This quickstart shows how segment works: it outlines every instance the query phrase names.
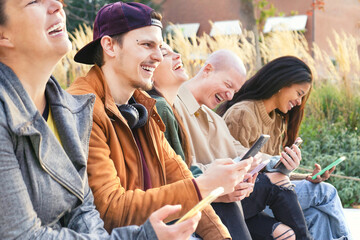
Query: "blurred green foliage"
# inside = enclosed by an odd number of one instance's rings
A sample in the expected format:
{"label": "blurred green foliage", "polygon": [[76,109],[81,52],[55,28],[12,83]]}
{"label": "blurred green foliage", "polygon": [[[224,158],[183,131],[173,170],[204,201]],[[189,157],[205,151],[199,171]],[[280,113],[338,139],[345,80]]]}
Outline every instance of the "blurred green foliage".
{"label": "blurred green foliage", "polygon": [[[302,148],[302,166],[313,170],[314,163],[319,163],[323,168],[341,156],[346,156],[348,159],[338,165],[334,173],[339,175],[360,178],[360,139],[358,126],[360,121],[359,115],[360,107],[360,98],[356,96],[347,97],[345,91],[335,85],[327,84],[316,87],[312,93],[306,108],[306,116],[301,126],[300,135],[304,141]],[[328,181],[336,187],[343,204],[346,208],[352,205],[358,205],[360,202],[360,182],[336,177],[331,177]]]}
{"label": "blurred green foliage", "polygon": [[[96,15],[100,8],[107,4],[117,2],[120,0],[64,0],[66,6],[65,9],[68,20],[67,21],[67,28],[69,32],[72,32],[81,25],[84,24],[92,26],[95,19]],[[162,3],[156,4],[149,0],[122,0],[122,2],[139,2],[147,5],[157,10],[159,9]]]}

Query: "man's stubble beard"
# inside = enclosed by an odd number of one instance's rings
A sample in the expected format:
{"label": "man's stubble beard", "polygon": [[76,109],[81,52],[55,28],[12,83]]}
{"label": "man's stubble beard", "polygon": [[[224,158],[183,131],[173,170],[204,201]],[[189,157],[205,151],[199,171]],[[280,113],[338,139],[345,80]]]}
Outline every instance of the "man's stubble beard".
{"label": "man's stubble beard", "polygon": [[147,81],[146,83],[142,82],[141,84],[139,83],[134,85],[136,86],[133,86],[137,89],[139,89],[145,91],[150,91],[153,87],[153,81]]}

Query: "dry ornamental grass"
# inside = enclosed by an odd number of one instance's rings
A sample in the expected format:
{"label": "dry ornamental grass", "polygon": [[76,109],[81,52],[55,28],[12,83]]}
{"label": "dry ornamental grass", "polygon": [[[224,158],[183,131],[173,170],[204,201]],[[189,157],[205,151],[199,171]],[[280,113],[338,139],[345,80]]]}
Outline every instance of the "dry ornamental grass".
{"label": "dry ornamental grass", "polygon": [[[302,32],[275,32],[265,35],[260,35],[259,45],[255,45],[255,37],[253,32],[243,31],[242,35],[217,35],[213,37],[205,34],[199,37],[195,36],[188,38],[183,36],[181,30],[175,30],[170,34],[165,35],[165,39],[171,47],[181,54],[184,65],[191,77],[198,71],[210,53],[219,49],[228,49],[234,52],[243,60],[248,72],[248,78],[256,72],[256,57],[258,51],[262,65],[280,56],[291,55],[299,57],[309,65],[314,75],[314,86],[306,107],[306,116],[300,133],[305,140],[303,152],[304,158],[303,163],[311,168],[314,161],[325,164],[327,160],[337,154],[347,155],[352,160],[338,167],[338,172],[343,171],[344,175],[358,177],[360,174],[357,166],[360,162],[360,139],[357,133],[360,120],[360,60],[359,56],[360,42],[359,36],[354,36],[344,33],[332,32],[334,41],[328,40],[330,52],[326,52],[315,44],[311,50]],[[56,67],[54,74],[63,88],[67,88],[76,77],[85,75],[91,66],[75,63],[73,59],[76,52],[92,39],[92,31],[91,27],[84,25],[70,35],[73,48]],[[332,182],[339,190],[340,197],[347,206],[354,204],[360,201],[354,192],[360,191],[360,186],[356,187],[355,181],[337,181],[335,177]],[[324,141],[327,137],[330,141]]]}

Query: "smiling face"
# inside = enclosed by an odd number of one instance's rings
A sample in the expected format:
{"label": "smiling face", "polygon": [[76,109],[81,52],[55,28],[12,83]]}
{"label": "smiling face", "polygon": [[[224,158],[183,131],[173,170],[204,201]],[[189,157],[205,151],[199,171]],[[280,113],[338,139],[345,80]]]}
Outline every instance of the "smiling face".
{"label": "smiling face", "polygon": [[152,87],[152,79],[154,71],[163,59],[162,54],[160,49],[163,41],[162,38],[161,29],[156,26],[149,26],[133,30],[125,34],[121,46],[115,43],[115,59],[112,65],[116,74],[117,78],[126,83],[132,88],[135,89],[140,88],[144,90],[150,90]]}
{"label": "smiling face", "polygon": [[307,83],[296,84],[292,84],[292,85],[288,87],[284,87],[277,93],[273,96],[273,100],[277,109],[284,113],[286,113],[292,109],[293,107],[301,105],[302,100],[305,95],[309,92],[311,85],[310,83],[306,82]]}
{"label": "smiling face", "polygon": [[169,87],[178,87],[184,82],[188,80],[188,76],[183,66],[180,54],[175,53],[165,42],[161,48],[161,51],[164,59],[156,69],[153,77],[155,86],[160,88],[165,89]]}
{"label": "smiling face", "polygon": [[1,27],[2,37],[8,39],[11,45],[8,45],[19,53],[35,58],[37,57],[44,58],[48,57],[53,58],[57,58],[61,57],[71,49],[71,46],[66,29],[66,19],[62,4],[60,1],[52,0],[44,0],[40,1],[28,0],[7,0],[5,3],[5,10],[6,20],[5,24]]}
{"label": "smiling face", "polygon": [[246,79],[245,80],[245,75],[236,70],[232,68],[223,71],[219,71],[208,69],[210,70],[205,69],[209,66],[205,66],[204,71],[206,75],[204,84],[201,90],[202,94],[197,98],[199,104],[203,104],[212,109],[213,109],[219,104],[225,101],[232,100],[234,93],[238,91],[244,83]]}

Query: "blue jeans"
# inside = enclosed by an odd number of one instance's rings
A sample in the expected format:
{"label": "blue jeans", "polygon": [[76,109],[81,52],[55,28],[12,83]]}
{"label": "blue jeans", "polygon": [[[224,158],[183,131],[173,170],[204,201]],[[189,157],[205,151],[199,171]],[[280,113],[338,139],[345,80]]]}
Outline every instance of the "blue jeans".
{"label": "blue jeans", "polygon": [[[330,184],[326,183],[314,184],[305,180],[300,181],[291,181],[295,186],[295,190],[297,194],[300,205],[303,210],[309,231],[314,238],[318,240],[346,240],[344,239],[352,240],[352,238],[344,216],[342,205],[336,189]],[[264,212],[273,217],[272,211],[267,207]]]}
{"label": "blue jeans", "polygon": [[345,219],[341,202],[335,187],[327,183],[314,184],[305,180],[300,181],[292,181],[295,186],[295,190],[298,196],[298,200],[303,211],[309,231],[316,240],[352,239],[350,232]]}

